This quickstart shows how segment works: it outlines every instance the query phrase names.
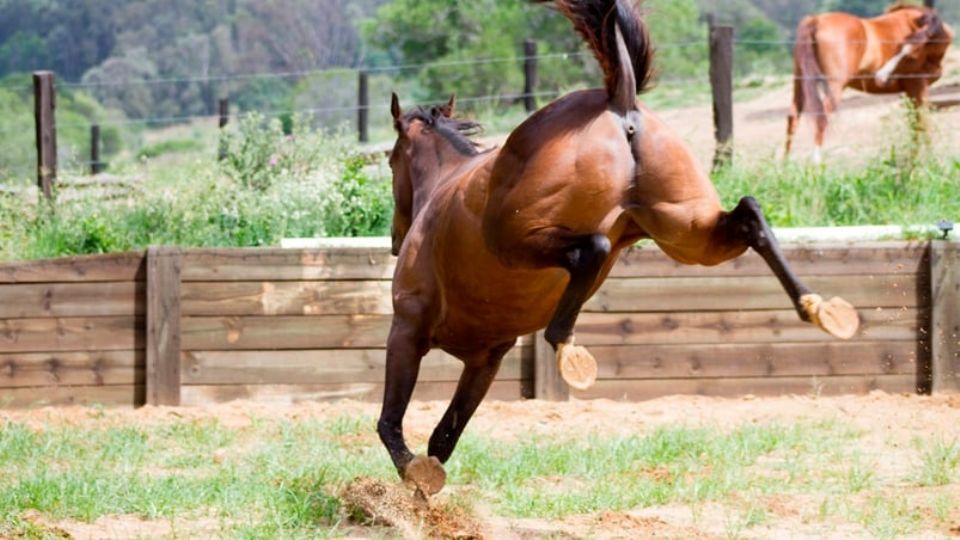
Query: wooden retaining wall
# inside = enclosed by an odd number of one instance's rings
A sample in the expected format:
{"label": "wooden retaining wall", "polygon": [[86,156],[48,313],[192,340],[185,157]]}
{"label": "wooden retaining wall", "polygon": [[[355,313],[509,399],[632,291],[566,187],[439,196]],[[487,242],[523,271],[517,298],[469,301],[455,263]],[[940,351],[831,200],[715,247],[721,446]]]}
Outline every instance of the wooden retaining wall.
{"label": "wooden retaining wall", "polygon": [[[0,265],[0,406],[81,403],[136,405],[144,403],[198,405],[235,399],[286,401],[347,398],[379,400],[382,392],[384,348],[391,312],[389,290],[394,261],[384,248],[200,250],[152,248],[146,252]],[[857,306],[864,321],[862,334],[848,342],[836,341],[798,319],[781,288],[759,257],[750,254],[713,269],[674,264],[652,246],[626,252],[604,286],[586,307],[577,326],[578,343],[588,346],[600,363],[600,378],[594,389],[571,394],[579,398],[643,399],[668,394],[738,395],[860,393],[875,389],[899,392],[958,389],[960,378],[957,269],[960,265],[956,243],[877,243],[786,247],[788,258],[802,277],[823,295],[841,295]],[[552,355],[535,336],[527,336],[510,353],[489,396],[494,399],[565,398],[569,393],[552,370]],[[424,360],[415,399],[448,399],[461,370],[457,361],[436,351]]]}

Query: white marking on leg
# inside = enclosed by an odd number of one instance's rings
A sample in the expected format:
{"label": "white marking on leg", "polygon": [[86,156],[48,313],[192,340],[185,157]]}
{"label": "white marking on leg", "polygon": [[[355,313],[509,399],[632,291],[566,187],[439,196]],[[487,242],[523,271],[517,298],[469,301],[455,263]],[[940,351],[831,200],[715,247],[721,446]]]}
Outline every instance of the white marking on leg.
{"label": "white marking on leg", "polygon": [[875,77],[877,84],[882,86],[888,83],[893,73],[896,69],[903,58],[910,54],[913,50],[913,45],[908,43],[904,45],[899,52],[888,61],[884,65],[876,74]]}
{"label": "white marking on leg", "polygon": [[822,151],[820,146],[815,146],[812,157],[812,160],[814,164],[818,165],[822,164]]}

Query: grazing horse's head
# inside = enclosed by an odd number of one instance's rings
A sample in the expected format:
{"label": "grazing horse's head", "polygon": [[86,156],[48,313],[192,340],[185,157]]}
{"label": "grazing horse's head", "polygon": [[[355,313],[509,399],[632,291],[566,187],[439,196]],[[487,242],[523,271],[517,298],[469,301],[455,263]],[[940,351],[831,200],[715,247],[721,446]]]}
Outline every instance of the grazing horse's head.
{"label": "grazing horse's head", "polygon": [[903,59],[899,61],[898,68],[901,73],[929,75],[931,82],[937,80],[942,72],[942,61],[955,36],[952,28],[944,22],[935,9],[917,5],[898,3],[888,8],[887,14],[896,13],[909,18],[910,25],[913,29],[912,33],[906,37],[903,51]]}
{"label": "grazing horse's head", "polygon": [[401,110],[398,97],[393,93],[391,111],[398,136],[389,160],[392,171],[395,206],[392,230],[392,253],[398,256],[400,247],[416,216],[426,203],[434,190],[445,177],[445,173],[465,159],[478,154],[477,145],[468,138],[480,130],[479,123],[453,118],[455,103],[454,96],[446,104],[429,108],[418,107],[407,112]]}

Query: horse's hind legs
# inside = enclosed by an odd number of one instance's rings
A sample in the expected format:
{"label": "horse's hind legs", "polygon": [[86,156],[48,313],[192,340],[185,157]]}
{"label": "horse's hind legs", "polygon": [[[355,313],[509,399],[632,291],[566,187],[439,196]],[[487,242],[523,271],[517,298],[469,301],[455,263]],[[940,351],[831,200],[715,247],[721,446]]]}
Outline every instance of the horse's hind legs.
{"label": "horse's hind legs", "polygon": [[847,339],[851,338],[859,328],[859,317],[853,307],[845,301],[837,297],[825,302],[819,295],[815,294],[798,279],[789,266],[756,200],[751,197],[744,197],[732,212],[726,214],[718,225],[715,240],[721,245],[729,246],[742,242],[757,252],[767,263],[778,279],[792,301],[801,319],[814,324],[836,337]]}
{"label": "horse's hind legs", "polygon": [[515,339],[476,355],[462,356],[465,366],[451,402],[443,417],[433,432],[428,445],[428,454],[443,463],[449,459],[465,427],[489,389],[499,369],[503,357],[515,343]]}
{"label": "horse's hind legs", "polygon": [[597,234],[579,238],[563,255],[562,265],[570,274],[570,279],[553,316],[545,331],[544,338],[556,349],[559,368],[565,381],[576,389],[585,389],[591,386],[595,380],[597,372],[596,361],[585,348],[574,345],[573,330],[580,311],[597,280],[611,251],[611,243],[605,235]]}

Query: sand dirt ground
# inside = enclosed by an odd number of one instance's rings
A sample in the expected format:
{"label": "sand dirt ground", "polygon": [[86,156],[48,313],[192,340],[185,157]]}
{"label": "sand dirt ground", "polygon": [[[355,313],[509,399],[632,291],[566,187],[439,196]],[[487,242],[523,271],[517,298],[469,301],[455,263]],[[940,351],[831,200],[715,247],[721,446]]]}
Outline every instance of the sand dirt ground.
{"label": "sand dirt ground", "polygon": [[[866,396],[818,397],[807,396],[725,399],[678,395],[634,404],[607,400],[556,402],[531,401],[483,403],[467,429],[475,434],[505,441],[583,432],[614,436],[649,433],[661,426],[709,427],[724,430],[751,424],[834,421],[861,434],[855,443],[860,454],[876,464],[875,477],[883,489],[910,498],[943,494],[960,501],[960,484],[921,489],[904,481],[919,460],[913,440],[939,437],[947,441],[960,439],[960,395],[933,396],[897,395],[875,392]],[[342,497],[381,517],[379,527],[349,527],[340,532],[357,537],[419,537],[418,520],[449,536],[498,538],[729,538],[729,508],[706,502],[694,512],[689,505],[668,505],[574,516],[562,520],[510,519],[490,515],[460,516],[438,511],[436,505],[422,506],[398,483],[362,480],[348,487]],[[334,403],[307,402],[289,405],[267,405],[250,402],[236,402],[204,408],[147,407],[137,410],[94,410],[76,407],[0,412],[0,419],[36,425],[146,424],[216,417],[224,426],[246,427],[256,418],[333,420],[345,415],[375,418],[378,404],[346,401]],[[767,521],[738,533],[743,538],[871,538],[860,525],[841,523],[828,526],[811,517],[820,502],[811,496],[771,496],[764,500]],[[158,537],[189,530],[189,534],[215,533],[218,523],[152,522],[121,516],[104,517],[90,524],[68,521],[44,524],[76,538],[101,538]],[[409,409],[405,429],[412,445],[423,447],[447,402],[414,402]],[[960,534],[960,508],[954,508],[948,526],[938,525],[916,533],[913,538],[946,538]],[[455,486],[446,488],[439,501],[457,491]]]}

